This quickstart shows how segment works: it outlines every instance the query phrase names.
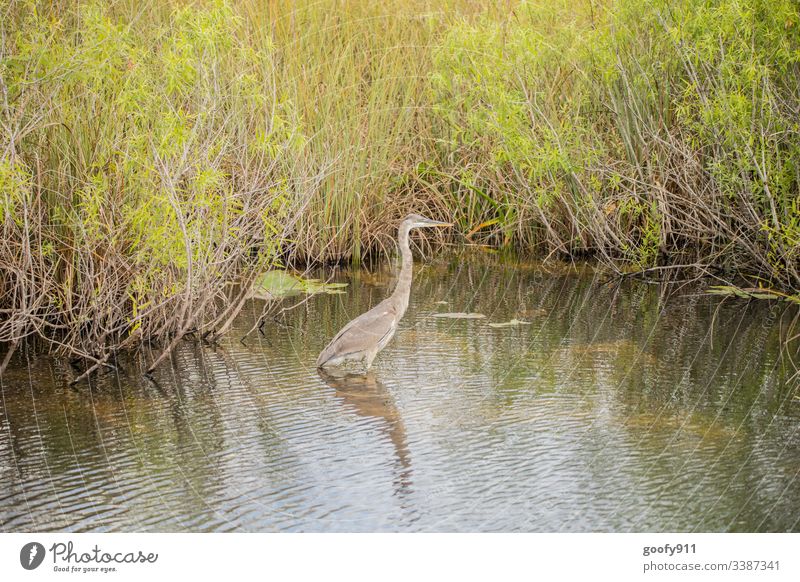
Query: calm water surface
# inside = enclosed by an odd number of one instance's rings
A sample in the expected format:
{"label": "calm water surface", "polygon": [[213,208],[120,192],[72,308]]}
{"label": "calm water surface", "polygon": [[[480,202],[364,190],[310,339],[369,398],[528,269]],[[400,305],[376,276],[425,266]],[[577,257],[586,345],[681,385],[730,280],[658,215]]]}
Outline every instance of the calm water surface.
{"label": "calm water surface", "polygon": [[[721,301],[687,286],[666,299],[668,288],[631,281],[608,285],[587,266],[575,270],[455,255],[417,264],[410,308],[396,336],[369,374],[318,374],[313,365],[318,352],[344,323],[384,297],[392,282],[390,270],[325,273],[350,285],[347,295],[317,295],[239,343],[264,305],[254,299],[224,343],[215,349],[186,342],[150,382],[141,378],[135,362],[75,387],[66,384],[75,374],[67,362],[20,353],[0,382],[0,530],[153,531],[800,531],[800,395],[779,352],[779,327],[790,317],[778,303]],[[470,320],[433,318],[438,312],[480,312],[487,318]],[[527,321],[528,325],[492,327],[512,319]]]}

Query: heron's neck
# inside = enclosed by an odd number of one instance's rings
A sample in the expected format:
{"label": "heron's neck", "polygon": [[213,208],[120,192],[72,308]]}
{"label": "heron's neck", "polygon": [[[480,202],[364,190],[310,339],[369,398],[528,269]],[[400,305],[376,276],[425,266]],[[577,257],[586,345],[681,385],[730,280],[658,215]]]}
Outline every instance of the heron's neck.
{"label": "heron's neck", "polygon": [[398,239],[402,260],[402,264],[400,274],[395,288],[391,296],[398,308],[400,317],[404,313],[408,305],[413,272],[413,258],[409,244],[409,230],[401,226],[398,235]]}

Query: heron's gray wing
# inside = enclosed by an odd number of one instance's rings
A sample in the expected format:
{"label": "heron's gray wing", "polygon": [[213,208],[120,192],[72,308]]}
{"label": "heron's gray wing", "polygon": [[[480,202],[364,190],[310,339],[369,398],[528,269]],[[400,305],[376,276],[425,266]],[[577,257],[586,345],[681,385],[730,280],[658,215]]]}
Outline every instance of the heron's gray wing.
{"label": "heron's gray wing", "polygon": [[397,312],[395,308],[382,302],[372,309],[359,316],[347,324],[334,338],[322,352],[317,361],[318,366],[334,358],[343,357],[375,348],[394,329],[397,319]]}

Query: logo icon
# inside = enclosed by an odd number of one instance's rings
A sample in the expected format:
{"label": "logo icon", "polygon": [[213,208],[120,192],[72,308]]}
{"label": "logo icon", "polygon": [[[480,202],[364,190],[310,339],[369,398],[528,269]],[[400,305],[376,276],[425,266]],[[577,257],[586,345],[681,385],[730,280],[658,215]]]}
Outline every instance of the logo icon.
{"label": "logo icon", "polygon": [[33,570],[40,566],[44,559],[45,555],[45,549],[43,545],[37,542],[30,542],[23,546],[20,552],[20,562],[23,568],[27,570]]}

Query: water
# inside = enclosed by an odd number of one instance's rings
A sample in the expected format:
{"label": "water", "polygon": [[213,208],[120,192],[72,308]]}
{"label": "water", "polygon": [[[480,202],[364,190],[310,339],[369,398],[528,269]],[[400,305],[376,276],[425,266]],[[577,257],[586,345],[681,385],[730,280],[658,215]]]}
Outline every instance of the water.
{"label": "water", "polygon": [[[334,279],[351,283],[348,294],[317,296],[278,317],[240,343],[264,305],[253,300],[225,341],[216,350],[186,341],[156,374],[156,384],[142,379],[135,362],[71,388],[66,383],[76,375],[67,362],[21,352],[3,377],[0,416],[0,531],[800,531],[800,394],[780,353],[779,331],[793,315],[779,303],[726,301],[703,294],[700,287],[671,288],[632,281],[607,284],[587,266],[573,269],[457,255],[417,263],[410,307],[392,344],[379,355],[372,373],[319,375],[313,366],[316,355],[342,324],[384,297],[392,280],[389,271],[333,272]],[[483,312],[485,320],[433,319],[434,312]],[[531,323],[513,327],[490,327],[513,318]]]}

